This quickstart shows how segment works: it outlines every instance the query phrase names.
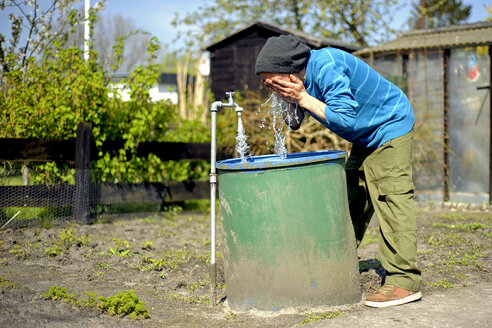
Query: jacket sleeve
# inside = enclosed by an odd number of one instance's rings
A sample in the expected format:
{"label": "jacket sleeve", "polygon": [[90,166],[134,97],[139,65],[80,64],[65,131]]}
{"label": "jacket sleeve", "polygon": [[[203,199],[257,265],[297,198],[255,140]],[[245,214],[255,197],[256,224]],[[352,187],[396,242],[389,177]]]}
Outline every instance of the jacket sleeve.
{"label": "jacket sleeve", "polygon": [[323,98],[324,103],[328,106],[325,107],[325,113],[328,128],[335,132],[347,132],[352,129],[355,123],[356,116],[356,112],[359,106],[349,86],[349,78],[343,70],[343,67],[336,67],[333,62],[325,65],[318,74],[317,81],[318,86]]}

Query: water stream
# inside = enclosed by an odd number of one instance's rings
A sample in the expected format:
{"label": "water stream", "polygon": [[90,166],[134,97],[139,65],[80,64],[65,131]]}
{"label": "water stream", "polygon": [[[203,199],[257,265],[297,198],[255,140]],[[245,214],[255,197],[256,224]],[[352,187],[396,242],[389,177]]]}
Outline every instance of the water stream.
{"label": "water stream", "polygon": [[238,116],[238,126],[236,140],[236,150],[239,155],[241,159],[241,164],[244,164],[249,156],[250,155],[250,151],[249,146],[246,141],[247,137],[244,130],[242,119],[240,113]]}
{"label": "water stream", "polygon": [[[273,129],[275,142],[274,145],[274,151],[281,159],[285,159],[287,156],[286,139],[287,135],[287,131],[284,127],[283,121],[284,122],[291,126],[291,122],[295,122],[299,123],[303,119],[297,116],[297,104],[291,104],[283,100],[273,92],[270,97],[259,107],[258,112],[260,112],[262,107],[271,102],[270,109],[266,112],[272,115],[272,122],[269,130]],[[262,119],[260,126],[260,128],[264,128],[265,126],[266,119]],[[289,110],[289,106],[294,106],[296,107]]]}
{"label": "water stream", "polygon": [[[292,122],[300,123],[303,118],[298,117],[297,104],[291,104],[283,100],[273,92],[270,97],[265,102],[259,106],[257,115],[266,104],[271,103],[271,107],[267,110],[267,114],[272,114],[272,121],[268,129],[273,130],[274,138],[274,151],[281,159],[285,159],[287,156],[286,139],[288,130],[284,128],[284,122],[290,126]],[[239,113],[238,118],[238,126],[236,140],[236,151],[241,159],[241,163],[244,164],[250,156],[250,148],[246,141],[247,137],[245,133],[241,116]],[[260,125],[261,130],[266,127],[266,118],[262,118]],[[290,108],[288,106],[296,106]]]}

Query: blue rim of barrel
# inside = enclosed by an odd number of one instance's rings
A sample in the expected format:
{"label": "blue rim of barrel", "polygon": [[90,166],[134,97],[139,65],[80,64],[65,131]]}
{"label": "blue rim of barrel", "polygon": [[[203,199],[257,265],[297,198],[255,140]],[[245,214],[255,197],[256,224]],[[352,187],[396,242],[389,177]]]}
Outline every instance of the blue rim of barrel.
{"label": "blue rim of barrel", "polygon": [[288,153],[285,159],[283,159],[275,154],[248,157],[244,163],[241,163],[241,158],[235,158],[218,161],[216,164],[216,168],[220,170],[245,170],[256,169],[254,170],[273,168],[295,166],[328,161],[347,157],[347,152],[338,150],[329,150],[325,151],[318,151],[295,153]]}

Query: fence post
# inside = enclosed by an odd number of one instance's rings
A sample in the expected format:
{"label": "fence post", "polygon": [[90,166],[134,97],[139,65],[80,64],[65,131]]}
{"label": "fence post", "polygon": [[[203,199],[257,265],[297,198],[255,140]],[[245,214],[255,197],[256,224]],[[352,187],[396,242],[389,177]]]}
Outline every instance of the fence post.
{"label": "fence post", "polygon": [[90,187],[90,165],[91,143],[92,138],[91,131],[91,123],[80,123],[77,129],[75,153],[75,187],[73,207],[73,213],[74,219],[82,223],[90,223],[89,193]]}

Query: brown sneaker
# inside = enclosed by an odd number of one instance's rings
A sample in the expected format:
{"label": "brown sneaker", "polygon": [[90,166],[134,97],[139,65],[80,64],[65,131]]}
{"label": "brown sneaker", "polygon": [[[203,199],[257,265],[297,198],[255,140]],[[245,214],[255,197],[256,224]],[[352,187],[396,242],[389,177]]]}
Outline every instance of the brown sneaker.
{"label": "brown sneaker", "polygon": [[421,292],[414,292],[398,287],[390,285],[384,285],[384,286],[377,291],[377,292],[370,296],[364,301],[364,305],[371,307],[376,307],[378,308],[399,305],[407,303],[418,300],[422,298]]}

